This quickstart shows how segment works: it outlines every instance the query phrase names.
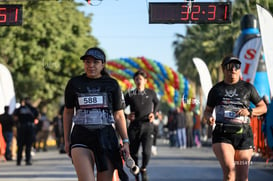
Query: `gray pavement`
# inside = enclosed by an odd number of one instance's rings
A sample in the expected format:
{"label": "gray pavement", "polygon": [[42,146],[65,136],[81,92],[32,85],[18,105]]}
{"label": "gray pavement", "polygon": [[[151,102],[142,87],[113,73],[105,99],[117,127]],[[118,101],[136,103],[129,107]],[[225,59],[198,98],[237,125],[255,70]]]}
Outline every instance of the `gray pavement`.
{"label": "gray pavement", "polygon": [[[148,167],[148,174],[151,181],[200,181],[198,180],[207,181],[214,181],[222,179],[222,174],[220,166],[209,146],[198,148],[185,149],[181,150],[177,148],[170,148],[163,140],[159,139],[158,142],[158,155],[152,157]],[[75,171],[70,159],[64,154],[59,154],[58,150],[52,148],[47,152],[37,152],[33,158],[33,166],[26,166],[23,164],[20,166],[16,166],[16,161],[4,162],[0,162],[0,181],[73,181],[77,180]],[[273,167],[272,163],[266,164],[264,160],[258,159],[254,159],[251,163],[249,174],[249,181],[273,181]],[[129,172],[127,168],[124,169],[129,173],[130,180],[134,181],[133,177]]]}

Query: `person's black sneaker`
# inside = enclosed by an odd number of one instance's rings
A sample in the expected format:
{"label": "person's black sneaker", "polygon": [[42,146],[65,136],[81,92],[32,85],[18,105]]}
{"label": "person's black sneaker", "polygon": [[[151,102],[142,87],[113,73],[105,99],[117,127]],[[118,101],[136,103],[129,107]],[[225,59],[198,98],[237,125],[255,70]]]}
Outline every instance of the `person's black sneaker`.
{"label": "person's black sneaker", "polygon": [[28,166],[32,165],[32,163],[30,162],[26,162],[27,167]]}
{"label": "person's black sneaker", "polygon": [[19,166],[22,164],[19,162],[18,161],[16,165]]}
{"label": "person's black sneaker", "polygon": [[142,181],[148,181],[148,179],[147,170],[145,169],[143,170],[142,168],[140,172],[141,172]]}
{"label": "person's black sneaker", "polygon": [[7,157],[6,160],[8,161],[12,161],[12,158],[11,157]]}
{"label": "person's black sneaker", "polygon": [[59,152],[61,154],[65,154],[66,152],[64,149],[60,149]]}

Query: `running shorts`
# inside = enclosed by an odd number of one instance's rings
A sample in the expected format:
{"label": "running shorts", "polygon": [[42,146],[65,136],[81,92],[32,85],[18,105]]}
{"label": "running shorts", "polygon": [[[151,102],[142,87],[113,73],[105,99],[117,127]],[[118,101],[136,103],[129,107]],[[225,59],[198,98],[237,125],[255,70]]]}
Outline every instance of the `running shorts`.
{"label": "running shorts", "polygon": [[[96,129],[89,129],[79,125],[75,125],[73,128],[71,135],[71,140],[70,151],[74,148],[79,147],[90,149],[94,154],[96,166],[98,171],[104,171],[108,169],[107,162],[107,158],[108,158],[112,161],[116,162],[116,160],[121,160],[119,150],[120,149],[118,141],[115,130],[114,129],[111,125],[109,126],[105,126],[104,128]],[[115,168],[115,163],[113,163],[113,164]],[[118,157],[120,158],[115,158]]]}
{"label": "running shorts", "polygon": [[234,148],[236,150],[242,150],[253,149],[253,135],[252,130],[250,125],[244,125],[243,127],[243,131],[239,133],[227,133],[222,130],[217,124],[216,126],[212,133],[212,144],[217,143],[226,143],[231,144]]}

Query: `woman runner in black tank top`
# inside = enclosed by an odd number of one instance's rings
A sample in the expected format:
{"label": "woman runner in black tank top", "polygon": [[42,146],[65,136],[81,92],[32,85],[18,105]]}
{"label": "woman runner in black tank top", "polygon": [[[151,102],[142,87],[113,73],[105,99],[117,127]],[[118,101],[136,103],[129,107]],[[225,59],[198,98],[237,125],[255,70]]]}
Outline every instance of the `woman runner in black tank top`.
{"label": "woman runner in black tank top", "polygon": [[[112,180],[114,169],[118,169],[119,173],[120,179],[127,181],[128,177],[122,168],[123,168],[120,151],[124,153],[128,158],[129,154],[129,144],[124,113],[124,101],[121,90],[116,80],[110,77],[105,70],[105,64],[106,58],[104,52],[100,49],[95,47],[87,50],[85,54],[80,58],[83,59],[85,74],[71,78],[68,82],[65,91],[65,106],[63,116],[64,133],[65,149],[67,153],[72,159],[79,181],[86,180],[95,180],[96,177],[98,181]],[[123,140],[123,145],[120,149],[120,144],[113,126],[114,123],[120,136]],[[94,165],[96,163],[97,175],[95,178]]]}
{"label": "woman runner in black tank top", "polygon": [[[224,80],[213,86],[209,93],[204,114],[204,118],[210,126],[215,126],[215,127],[212,133],[212,138],[213,150],[216,156],[219,161],[223,171],[223,180],[248,180],[248,170],[253,151],[253,136],[251,128],[249,124],[252,116],[258,116],[264,114],[267,110],[266,106],[262,99],[261,99],[253,85],[240,79],[240,68],[241,62],[237,57],[231,56],[227,56],[223,59],[222,68],[224,75]],[[250,106],[251,101],[256,107],[251,110]],[[214,108],[216,113],[216,119],[212,115]]]}

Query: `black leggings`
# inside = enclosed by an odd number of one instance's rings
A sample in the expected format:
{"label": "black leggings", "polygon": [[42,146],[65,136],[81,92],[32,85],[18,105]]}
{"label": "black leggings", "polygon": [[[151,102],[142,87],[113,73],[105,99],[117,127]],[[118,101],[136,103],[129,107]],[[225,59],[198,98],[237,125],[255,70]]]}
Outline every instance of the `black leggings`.
{"label": "black leggings", "polygon": [[153,141],[153,124],[149,122],[145,122],[139,125],[131,124],[129,127],[128,132],[130,143],[130,153],[136,164],[138,165],[138,153],[140,145],[141,144],[143,149],[142,154],[142,167],[140,167],[144,169],[147,166],[151,156],[151,148]]}

